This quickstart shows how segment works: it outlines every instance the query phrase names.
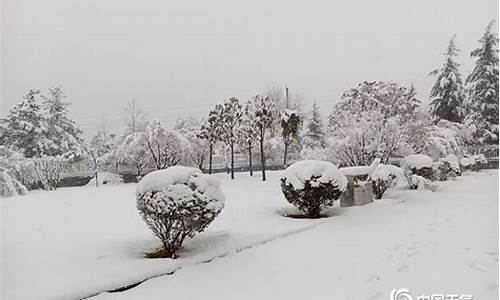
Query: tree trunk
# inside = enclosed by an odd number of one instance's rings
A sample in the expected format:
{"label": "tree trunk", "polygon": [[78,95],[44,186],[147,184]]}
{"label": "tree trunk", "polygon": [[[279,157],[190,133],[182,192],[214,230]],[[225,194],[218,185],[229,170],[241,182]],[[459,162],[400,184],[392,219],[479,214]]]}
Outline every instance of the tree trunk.
{"label": "tree trunk", "polygon": [[95,155],[93,151],[91,151],[92,159],[93,157],[94,171],[96,183],[96,187],[98,187],[98,171],[97,160]]}
{"label": "tree trunk", "polygon": [[266,180],[265,167],[264,147],[264,138],[263,134],[261,134],[260,145],[261,164],[262,174],[262,180],[264,181]]}
{"label": "tree trunk", "polygon": [[249,168],[250,176],[253,176],[253,172],[252,159],[252,144],[250,140],[248,143],[249,165]]}
{"label": "tree trunk", "polygon": [[213,146],[211,143],[209,146],[209,174],[212,174],[212,162],[213,150]]}
{"label": "tree trunk", "polygon": [[287,142],[285,142],[284,145],[284,154],[283,165],[286,169],[287,165],[287,161],[288,147],[289,146]]}
{"label": "tree trunk", "polygon": [[230,147],[231,155],[231,179],[234,179],[234,146],[231,145]]}

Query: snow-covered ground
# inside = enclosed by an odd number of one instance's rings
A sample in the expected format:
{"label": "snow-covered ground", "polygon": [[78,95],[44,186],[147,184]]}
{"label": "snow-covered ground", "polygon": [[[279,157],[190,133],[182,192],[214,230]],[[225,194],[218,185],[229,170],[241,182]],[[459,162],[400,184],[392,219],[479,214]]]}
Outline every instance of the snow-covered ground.
{"label": "snow-covered ground", "polygon": [[[317,220],[293,219],[281,216],[294,210],[283,198],[278,181],[280,172],[270,172],[267,183],[241,173],[231,182],[225,174],[216,175],[223,180],[222,188],[226,196],[226,207],[205,232],[186,242],[180,259],[144,259],[142,253],[160,246],[160,242],[146,228],[135,207],[134,184],[115,186],[68,188],[52,192],[37,192],[21,197],[2,199],[2,299],[75,299],[95,295],[100,299],[305,299],[388,299],[390,291],[395,288],[409,288],[414,295],[425,293],[471,294],[477,299],[498,299],[498,170],[466,174],[456,180],[440,183],[437,192],[423,191],[389,190],[382,199],[362,207],[334,208],[332,217]],[[123,292],[99,293],[125,286],[162,274],[170,274],[145,281],[139,285]]]}

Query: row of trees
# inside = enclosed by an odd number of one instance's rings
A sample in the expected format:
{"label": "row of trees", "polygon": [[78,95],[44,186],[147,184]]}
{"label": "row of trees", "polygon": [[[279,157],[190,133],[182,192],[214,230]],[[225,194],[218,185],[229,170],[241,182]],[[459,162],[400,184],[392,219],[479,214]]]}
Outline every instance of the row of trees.
{"label": "row of trees", "polygon": [[[193,118],[183,119],[178,119],[172,130],[166,129],[157,119],[148,123],[144,131],[138,130],[126,136],[123,141],[116,149],[116,158],[119,163],[128,164],[134,166],[138,174],[152,166],[157,169],[161,169],[181,163],[185,165],[193,165],[203,170],[208,157],[208,173],[212,173],[213,165],[213,157],[216,149],[220,153],[229,152],[229,165],[228,170],[234,180],[235,152],[246,152],[248,156],[250,175],[253,175],[253,152],[258,146],[263,180],[266,180],[266,157],[271,155],[265,150],[271,148],[268,144],[280,139],[284,151],[282,163],[286,165],[289,150],[294,143],[298,144],[300,126],[302,122],[302,118],[298,112],[285,107],[282,94],[276,89],[272,89],[263,95],[257,95],[245,103],[233,97],[215,106],[204,121],[200,122]],[[297,107],[299,97],[295,96],[287,101]]]}
{"label": "row of trees", "polygon": [[455,36],[452,37],[445,53],[445,60],[442,66],[431,72],[437,79],[431,90],[430,99],[431,113],[437,118],[460,123],[467,123],[476,127],[475,138],[492,141],[498,140],[498,81],[498,39],[492,31],[493,21],[488,24],[483,35],[479,41],[479,47],[469,53],[475,61],[474,68],[470,74],[463,80],[459,69],[460,65],[456,61],[459,51],[455,43]]}
{"label": "row of trees", "polygon": [[227,169],[234,179],[235,153],[247,154],[250,172],[253,176],[254,151],[258,153],[263,181],[269,160],[286,167],[293,153],[295,159],[319,159],[328,160],[342,166],[369,164],[377,157],[386,163],[390,158],[416,153],[427,154],[436,159],[451,153],[460,157],[466,154],[466,147],[498,140],[498,39],[491,33],[491,23],[480,40],[480,47],[470,54],[477,60],[474,69],[463,84],[455,57],[458,51],[452,38],[443,66],[432,73],[438,76],[436,84],[432,87],[430,109],[423,108],[413,86],[404,87],[394,82],[363,82],[343,93],[324,123],[319,106],[315,102],[309,115],[302,113],[301,96],[289,97],[288,93],[276,88],[255,96],[247,101],[231,98],[213,107],[202,122],[193,118],[179,119],[172,128],[166,128],[160,120],[148,121],[145,115],[133,100],[124,110],[125,132],[119,136],[110,133],[104,123],[88,145],[81,137],[81,131],[67,115],[69,106],[60,87],[51,88],[44,94],[37,90],[30,90],[21,103],[15,106],[0,126],[1,144],[21,153],[24,158],[60,157],[70,161],[90,161],[93,169],[127,166],[135,169],[137,175],[143,175],[151,169],[163,169],[176,164],[194,166],[212,173],[214,153],[227,160]]}

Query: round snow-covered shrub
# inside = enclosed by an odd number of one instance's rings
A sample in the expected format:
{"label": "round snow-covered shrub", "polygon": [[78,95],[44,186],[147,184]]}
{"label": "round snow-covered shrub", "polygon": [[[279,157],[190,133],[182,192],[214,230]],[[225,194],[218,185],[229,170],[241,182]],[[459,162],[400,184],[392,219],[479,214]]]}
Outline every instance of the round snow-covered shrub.
{"label": "round snow-covered shrub", "polygon": [[373,192],[375,196],[375,199],[381,199],[383,195],[388,188],[396,186],[400,179],[404,177],[404,173],[402,169],[396,166],[388,164],[379,164],[370,176],[370,178],[372,185]]}
{"label": "round snow-covered shrub", "polygon": [[484,155],[482,154],[478,154],[476,155],[469,156],[467,157],[463,157],[460,161],[460,166],[462,170],[465,170],[478,171],[488,163],[488,162]]}
{"label": "round snow-covered shrub", "polygon": [[401,168],[411,174],[414,174],[425,178],[431,180],[434,178],[433,162],[432,158],[426,155],[418,154],[410,155],[405,157],[401,162]]}
{"label": "round snow-covered shrub", "polygon": [[198,169],[179,166],[174,166],[166,169],[152,172],[143,177],[136,189],[137,207],[142,218],[153,232],[163,243],[163,249],[151,256],[175,258],[178,250],[186,237],[193,237],[196,233],[204,230],[216,217],[221,211],[224,206],[224,196],[220,189],[220,182],[210,175],[205,175]]}
{"label": "round snow-covered shrub", "polygon": [[338,199],[347,186],[347,179],[338,169],[335,165],[326,161],[307,160],[297,162],[291,165],[285,170],[281,179],[281,187],[284,195],[288,202],[294,205],[305,214],[308,218],[316,218],[321,216],[321,210],[326,207],[332,206],[334,201]]}
{"label": "round snow-covered shrub", "polygon": [[461,175],[460,165],[458,159],[455,155],[450,154],[443,158],[433,164],[433,180],[444,181]]}

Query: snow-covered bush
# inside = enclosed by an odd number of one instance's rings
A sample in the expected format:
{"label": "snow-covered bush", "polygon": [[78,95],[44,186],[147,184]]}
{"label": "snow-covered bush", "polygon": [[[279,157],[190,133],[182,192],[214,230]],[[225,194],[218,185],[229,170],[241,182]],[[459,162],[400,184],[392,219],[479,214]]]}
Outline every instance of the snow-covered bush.
{"label": "snow-covered bush", "polygon": [[421,153],[428,155],[434,159],[438,159],[446,156],[452,154],[459,157],[464,155],[466,146],[472,142],[472,134],[473,130],[471,126],[467,126],[460,123],[451,122],[447,120],[440,120],[437,124],[428,126],[427,129],[427,136],[424,140],[424,145]]}
{"label": "snow-covered bush", "polygon": [[450,154],[445,157],[438,160],[438,161],[433,163],[433,180],[444,181],[450,178],[456,177],[461,175],[460,165],[457,157],[452,154]]}
{"label": "snow-covered bush", "polygon": [[199,169],[187,167],[175,166],[166,169],[152,172],[143,177],[136,188],[137,207],[142,218],[153,232],[163,243],[163,248],[155,256],[176,258],[176,252],[180,247],[186,237],[193,237],[197,232],[201,232],[212,222],[222,209],[224,205],[224,196],[220,189],[220,183],[210,175],[203,175]]}
{"label": "snow-covered bush", "polygon": [[33,169],[31,169],[37,182],[40,183],[42,188],[46,190],[55,190],[59,184],[61,177],[61,173],[64,172],[67,166],[67,160],[61,157],[43,157],[41,158],[35,158],[31,160]]}
{"label": "snow-covered bush", "polygon": [[420,154],[413,155],[409,155],[404,158],[401,162],[401,168],[410,174],[413,174],[421,176],[430,180],[434,178],[433,162],[432,158],[426,155]]}
{"label": "snow-covered bush", "polygon": [[487,160],[483,154],[478,154],[476,155],[472,155],[467,157],[463,157],[460,161],[460,166],[462,170],[464,170],[479,171],[483,166],[487,164]]}
{"label": "snow-covered bush", "polygon": [[434,191],[436,190],[436,186],[428,179],[418,175],[405,173],[409,188],[413,190],[427,190]]}
{"label": "snow-covered bush", "polygon": [[347,181],[346,177],[340,172],[336,166],[329,162],[323,161],[307,160],[294,163],[285,170],[281,179],[281,187],[284,195],[288,202],[289,202],[297,207],[310,218],[316,218],[321,216],[321,209],[328,207],[333,205],[334,201],[338,199],[342,193],[346,189]]}
{"label": "snow-covered bush", "polygon": [[40,188],[47,190],[53,190],[57,188],[61,178],[61,173],[67,169],[68,163],[67,159],[60,157],[44,156],[46,157],[23,159],[20,161],[11,169],[12,173],[19,182],[30,190]]}
{"label": "snow-covered bush", "polygon": [[24,195],[28,192],[27,188],[14,178],[5,170],[1,172],[0,173],[0,198],[3,197],[9,197],[13,196]]}
{"label": "snow-covered bush", "polygon": [[13,175],[19,182],[30,190],[41,187],[38,184],[37,180],[33,171],[33,164],[32,159],[28,159],[22,158],[10,169]]}
{"label": "snow-covered bush", "polygon": [[381,199],[385,191],[389,188],[396,186],[401,179],[404,178],[404,171],[400,168],[396,166],[388,164],[379,164],[370,176],[371,181],[374,195],[375,195],[375,199]]}

